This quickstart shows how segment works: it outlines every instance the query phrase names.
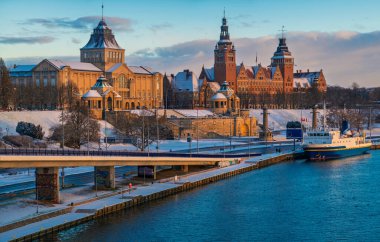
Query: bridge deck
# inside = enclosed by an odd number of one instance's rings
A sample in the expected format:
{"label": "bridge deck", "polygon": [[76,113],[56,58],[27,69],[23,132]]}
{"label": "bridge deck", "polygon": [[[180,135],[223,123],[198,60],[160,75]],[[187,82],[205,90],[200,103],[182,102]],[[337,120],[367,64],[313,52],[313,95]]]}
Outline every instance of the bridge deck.
{"label": "bridge deck", "polygon": [[217,162],[225,160],[231,160],[235,158],[205,157],[156,157],[116,156],[33,156],[11,155],[0,155],[0,168],[30,168],[53,167],[65,167],[88,166],[142,166],[147,165],[151,166],[176,165],[215,165]]}

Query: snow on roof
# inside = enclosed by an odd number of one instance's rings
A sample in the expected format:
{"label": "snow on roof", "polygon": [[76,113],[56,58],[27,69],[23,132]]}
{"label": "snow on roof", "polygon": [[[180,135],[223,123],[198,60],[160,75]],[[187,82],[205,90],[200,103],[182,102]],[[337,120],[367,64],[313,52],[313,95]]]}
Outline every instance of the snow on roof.
{"label": "snow on roof", "polygon": [[174,110],[185,117],[204,117],[213,116],[214,113],[208,110],[201,110],[183,109],[176,109]]}
{"label": "snow on roof", "polygon": [[32,76],[32,69],[37,65],[19,65],[11,69],[9,74],[10,74],[11,77],[21,77]]}
{"label": "snow on roof", "polygon": [[[303,88],[312,86],[315,80],[318,80],[320,76],[320,72],[296,72],[298,73],[294,73],[294,87],[301,87]],[[300,83],[301,86],[296,86],[296,82]],[[308,83],[307,87],[305,81],[306,79]]]}
{"label": "snow on roof", "polygon": [[223,100],[227,100],[226,96],[224,94],[220,93],[217,93],[211,97],[211,101]]}
{"label": "snow on roof", "polygon": [[89,91],[85,93],[82,97],[83,98],[101,98],[101,95],[95,90],[89,90]]}
{"label": "snow on roof", "polygon": [[198,81],[197,77],[194,72],[187,70],[183,70],[185,71],[179,72],[177,73],[173,81],[174,87],[175,90],[180,91],[187,91],[196,92],[199,90]]}
{"label": "snow on roof", "polygon": [[112,32],[111,28],[108,27],[104,20],[101,20],[96,28],[94,29],[89,41],[82,49],[101,49],[105,48],[118,49],[122,49],[118,44]]}
{"label": "snow on roof", "polygon": [[107,72],[113,72],[120,67],[123,63],[118,63],[116,64],[115,64],[106,71]]}
{"label": "snow on roof", "polygon": [[37,65],[17,65],[16,67],[11,69],[10,72],[27,72],[32,71],[32,69]]}
{"label": "snow on roof", "polygon": [[296,88],[307,88],[311,87],[311,85],[308,78],[294,78],[294,80],[293,87]]}
{"label": "snow on roof", "polygon": [[78,62],[64,62],[60,60],[47,59],[48,63],[49,62],[56,67],[56,68],[61,69],[65,67],[69,67],[74,70],[78,70],[93,71],[101,72],[101,70],[94,65],[90,63]]}
{"label": "snow on roof", "polygon": [[150,74],[151,76],[152,72],[148,71],[151,68],[140,66],[128,66],[128,67],[133,73],[138,74]]}
{"label": "snow on roof", "polygon": [[205,73],[207,77],[207,79],[208,79],[212,81],[215,79],[214,73],[214,69],[213,67],[208,69],[205,68],[204,71],[205,69]]}
{"label": "snow on roof", "polygon": [[136,110],[131,110],[130,113],[135,114],[139,116],[154,116],[155,114],[155,113],[149,110],[141,109],[134,109]]}
{"label": "snow on roof", "polygon": [[208,84],[213,92],[216,93],[220,88],[220,86],[218,82],[208,82]]}

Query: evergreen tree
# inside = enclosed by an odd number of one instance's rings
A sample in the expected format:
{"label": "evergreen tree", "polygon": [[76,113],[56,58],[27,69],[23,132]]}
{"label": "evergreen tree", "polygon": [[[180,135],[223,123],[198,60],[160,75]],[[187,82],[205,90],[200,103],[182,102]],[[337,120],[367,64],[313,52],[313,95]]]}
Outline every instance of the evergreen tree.
{"label": "evergreen tree", "polygon": [[12,96],[13,98],[13,87],[10,79],[9,72],[2,58],[0,58],[0,106],[2,109],[6,109],[10,107]]}

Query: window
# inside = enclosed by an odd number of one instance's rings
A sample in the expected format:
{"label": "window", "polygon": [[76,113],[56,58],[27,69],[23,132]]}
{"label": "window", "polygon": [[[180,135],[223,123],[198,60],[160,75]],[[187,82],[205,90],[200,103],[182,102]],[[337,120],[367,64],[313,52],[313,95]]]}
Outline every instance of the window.
{"label": "window", "polygon": [[38,79],[36,79],[36,87],[40,87],[40,80]]}
{"label": "window", "polygon": [[56,79],[55,78],[51,78],[51,86],[56,86]]}
{"label": "window", "polygon": [[48,83],[47,78],[44,78],[44,87],[46,87]]}

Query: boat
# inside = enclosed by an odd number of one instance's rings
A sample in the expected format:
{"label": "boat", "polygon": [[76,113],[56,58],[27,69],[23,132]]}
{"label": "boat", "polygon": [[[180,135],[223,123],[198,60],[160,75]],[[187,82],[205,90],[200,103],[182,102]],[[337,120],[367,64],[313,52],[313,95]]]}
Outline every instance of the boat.
{"label": "boat", "polygon": [[365,133],[355,133],[349,130],[342,132],[340,130],[328,129],[323,128],[319,130],[312,130],[305,132],[302,146],[305,153],[308,159],[313,160],[327,160],[336,159],[358,155],[366,153],[371,147],[372,143],[366,140]]}

